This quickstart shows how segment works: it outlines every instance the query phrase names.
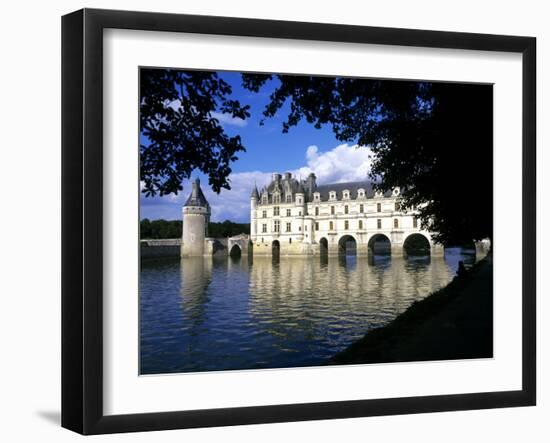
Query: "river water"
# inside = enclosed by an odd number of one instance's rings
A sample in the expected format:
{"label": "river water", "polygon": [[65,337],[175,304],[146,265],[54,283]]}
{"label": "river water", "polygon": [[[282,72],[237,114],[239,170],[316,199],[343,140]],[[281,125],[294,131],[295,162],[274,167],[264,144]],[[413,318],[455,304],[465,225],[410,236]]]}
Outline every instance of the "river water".
{"label": "river water", "polygon": [[385,325],[417,300],[446,285],[455,275],[459,260],[472,264],[476,260],[472,250],[447,249],[444,257],[417,257],[401,258],[382,256],[364,258],[352,256],[321,258],[281,258],[278,262],[268,258],[255,258],[252,263],[248,258],[178,258],[142,262],[140,277],[140,373],[149,374],[310,366],[319,365],[373,328]]}

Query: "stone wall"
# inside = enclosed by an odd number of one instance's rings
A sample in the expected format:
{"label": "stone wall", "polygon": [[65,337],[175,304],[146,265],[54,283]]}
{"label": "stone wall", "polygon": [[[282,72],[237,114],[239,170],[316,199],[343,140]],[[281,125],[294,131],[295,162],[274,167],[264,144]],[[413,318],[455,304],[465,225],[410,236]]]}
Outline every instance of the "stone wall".
{"label": "stone wall", "polygon": [[140,241],[140,257],[145,259],[149,258],[176,257],[180,256],[181,239],[165,239],[143,240]]}

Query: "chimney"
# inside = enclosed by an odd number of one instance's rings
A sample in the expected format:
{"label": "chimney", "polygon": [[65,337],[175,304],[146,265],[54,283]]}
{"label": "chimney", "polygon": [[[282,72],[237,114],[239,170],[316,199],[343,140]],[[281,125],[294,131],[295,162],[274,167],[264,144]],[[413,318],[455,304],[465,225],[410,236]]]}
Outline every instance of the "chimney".
{"label": "chimney", "polygon": [[311,200],[317,186],[316,183],[316,178],[315,174],[312,172],[308,175],[307,182],[307,191],[309,199]]}

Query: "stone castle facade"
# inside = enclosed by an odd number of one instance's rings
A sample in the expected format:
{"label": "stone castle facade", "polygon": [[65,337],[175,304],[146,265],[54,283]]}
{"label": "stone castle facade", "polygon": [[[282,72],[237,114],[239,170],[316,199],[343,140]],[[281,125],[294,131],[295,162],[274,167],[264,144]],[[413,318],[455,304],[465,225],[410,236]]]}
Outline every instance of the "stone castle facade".
{"label": "stone castle facade", "polygon": [[423,231],[414,211],[403,212],[399,210],[398,202],[400,195],[399,189],[383,193],[374,190],[371,182],[366,181],[317,185],[315,173],[311,173],[305,180],[298,180],[289,173],[284,174],[274,173],[271,182],[259,191],[256,187],[252,190],[250,210],[251,228],[250,239],[252,243],[254,255],[317,255],[325,252],[331,255],[340,253],[351,247],[356,248],[356,255],[366,255],[385,245],[393,255],[403,255],[405,243],[410,236],[418,234],[426,238],[432,255],[443,255],[443,247],[434,243],[428,231]]}
{"label": "stone castle facade", "polygon": [[243,253],[251,253],[255,256],[296,256],[328,254],[336,255],[353,249],[359,257],[385,248],[393,255],[403,255],[405,243],[413,236],[422,236],[432,255],[443,255],[443,247],[433,242],[429,232],[422,230],[415,211],[401,212],[398,204],[400,196],[399,189],[384,193],[375,191],[371,182],[366,181],[317,185],[315,173],[311,173],[305,180],[299,180],[290,173],[273,173],[271,182],[259,191],[255,185],[250,197],[250,236],[239,236],[227,239],[213,239],[208,237],[208,224],[211,212],[210,206],[203,193],[198,178],[193,182],[191,193],[183,208],[183,232],[181,250],[181,256],[211,255],[223,249],[227,255],[236,249]]}

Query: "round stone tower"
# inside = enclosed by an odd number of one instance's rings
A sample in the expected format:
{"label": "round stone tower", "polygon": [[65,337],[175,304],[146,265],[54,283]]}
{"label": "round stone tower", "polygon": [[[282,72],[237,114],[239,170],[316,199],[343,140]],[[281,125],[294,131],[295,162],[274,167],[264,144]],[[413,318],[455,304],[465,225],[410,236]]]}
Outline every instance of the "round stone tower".
{"label": "round stone tower", "polygon": [[192,190],[190,195],[183,207],[183,227],[181,253],[181,257],[190,256],[202,256],[205,252],[205,239],[208,234],[208,225],[210,217],[210,206],[203,193],[200,186],[200,182],[197,177],[192,184]]}

